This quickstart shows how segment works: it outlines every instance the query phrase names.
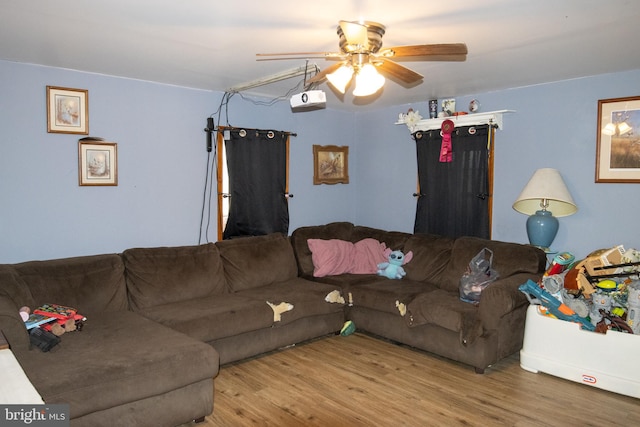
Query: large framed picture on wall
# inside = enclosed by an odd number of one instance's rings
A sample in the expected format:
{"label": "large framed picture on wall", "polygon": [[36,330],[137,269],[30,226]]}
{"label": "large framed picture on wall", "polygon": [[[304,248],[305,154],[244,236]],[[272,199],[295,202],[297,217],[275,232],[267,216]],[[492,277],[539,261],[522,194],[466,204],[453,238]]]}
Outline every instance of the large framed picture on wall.
{"label": "large framed picture on wall", "polygon": [[604,99],[598,101],[597,150],[596,155],[596,183],[640,183],[640,96],[622,98]]}

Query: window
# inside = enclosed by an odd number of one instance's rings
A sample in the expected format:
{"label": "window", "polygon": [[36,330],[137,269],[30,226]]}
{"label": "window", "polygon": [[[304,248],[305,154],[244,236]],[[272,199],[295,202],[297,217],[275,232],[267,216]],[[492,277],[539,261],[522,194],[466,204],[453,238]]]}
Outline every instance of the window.
{"label": "window", "polygon": [[288,178],[289,134],[284,132],[234,128],[227,127],[219,129],[217,142],[218,164],[217,174],[218,204],[218,240],[247,236],[261,235],[277,232],[288,234],[289,223],[288,200]]}
{"label": "window", "polygon": [[454,238],[462,236],[473,236],[491,238],[491,218],[493,167],[493,147],[492,143],[495,131],[491,126],[484,126],[471,126],[456,128],[452,134],[452,152],[453,158],[451,162],[440,162],[440,153],[442,138],[439,130],[419,131],[412,134],[416,142],[418,165],[418,197],[414,232],[437,234]]}

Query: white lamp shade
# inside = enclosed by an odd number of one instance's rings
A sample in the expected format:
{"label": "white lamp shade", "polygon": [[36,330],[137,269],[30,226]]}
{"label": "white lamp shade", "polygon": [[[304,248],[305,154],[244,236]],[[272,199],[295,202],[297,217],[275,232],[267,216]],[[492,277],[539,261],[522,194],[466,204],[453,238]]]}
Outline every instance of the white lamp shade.
{"label": "white lamp shade", "polygon": [[545,200],[549,205],[545,208],[549,211],[556,217],[568,216],[575,213],[578,209],[560,174],[556,169],[548,168],[544,168],[536,171],[522,191],[513,205],[513,209],[521,213],[528,215],[535,214],[536,211],[542,210],[541,203]]}
{"label": "white lamp shade", "polygon": [[353,72],[353,68],[347,65],[343,65],[334,72],[326,75],[327,80],[341,93],[344,94],[347,86],[352,78]]}
{"label": "white lamp shade", "polygon": [[368,64],[363,65],[356,75],[355,79],[356,81],[356,86],[353,92],[353,96],[366,96],[371,95],[378,91],[385,83],[385,78],[381,75],[380,75],[372,64],[368,63]]}

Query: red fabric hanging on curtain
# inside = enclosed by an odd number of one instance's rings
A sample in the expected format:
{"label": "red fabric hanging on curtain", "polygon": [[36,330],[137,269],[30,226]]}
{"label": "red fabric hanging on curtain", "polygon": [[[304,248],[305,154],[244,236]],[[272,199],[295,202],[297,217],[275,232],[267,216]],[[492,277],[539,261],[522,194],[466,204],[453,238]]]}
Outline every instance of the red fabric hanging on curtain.
{"label": "red fabric hanging on curtain", "polygon": [[451,135],[455,127],[454,122],[448,119],[442,122],[441,129],[442,142],[441,147],[439,161],[442,162],[452,162],[452,148]]}

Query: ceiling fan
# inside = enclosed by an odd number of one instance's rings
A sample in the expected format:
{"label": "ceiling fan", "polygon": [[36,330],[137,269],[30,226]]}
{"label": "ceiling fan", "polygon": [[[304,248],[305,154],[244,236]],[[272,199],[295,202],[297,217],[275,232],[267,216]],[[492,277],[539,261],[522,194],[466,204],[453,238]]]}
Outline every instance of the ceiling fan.
{"label": "ceiling fan", "polygon": [[467,48],[464,43],[414,45],[382,48],[382,38],[385,33],[385,25],[371,21],[355,22],[342,20],[337,27],[340,52],[313,52],[267,53],[257,54],[259,60],[292,59],[319,57],[329,60],[337,60],[338,62],[326,68],[307,80],[307,87],[318,84],[327,79],[335,89],[343,94],[355,74],[355,83],[354,96],[367,96],[376,92],[384,85],[385,79],[379,72],[403,84],[410,85],[420,82],[424,76],[396,62],[404,60],[435,61],[466,61]]}

